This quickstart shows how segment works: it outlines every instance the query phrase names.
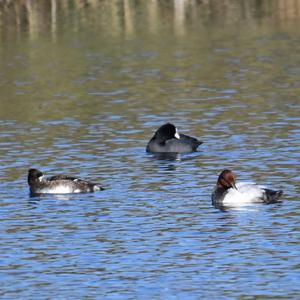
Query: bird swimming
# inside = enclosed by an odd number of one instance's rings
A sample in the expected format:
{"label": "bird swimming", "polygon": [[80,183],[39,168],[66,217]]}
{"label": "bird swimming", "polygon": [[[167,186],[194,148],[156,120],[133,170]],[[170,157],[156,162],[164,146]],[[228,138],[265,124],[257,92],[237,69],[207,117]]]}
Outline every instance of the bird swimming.
{"label": "bird swimming", "polygon": [[40,170],[32,168],[28,170],[28,183],[31,194],[58,194],[79,193],[96,192],[94,191],[104,190],[104,188],[97,184],[75,177],[62,174],[53,176],[45,179],[44,175]]}
{"label": "bird swimming", "polygon": [[281,190],[276,190],[270,189],[262,185],[258,185],[254,183],[250,182],[242,182],[236,183],[236,176],[231,170],[225,169],[220,174],[218,178],[217,183],[213,191],[212,196],[212,201],[213,205],[233,206],[237,205],[241,205],[249,203],[267,203],[265,204],[275,203],[280,201],[279,199],[284,192]]}
{"label": "bird swimming", "polygon": [[154,153],[186,153],[196,151],[199,145],[201,145],[203,142],[193,137],[183,134],[179,134],[177,129],[174,125],[170,123],[166,123],[159,128],[158,129],[148,143],[146,149],[147,152]]}

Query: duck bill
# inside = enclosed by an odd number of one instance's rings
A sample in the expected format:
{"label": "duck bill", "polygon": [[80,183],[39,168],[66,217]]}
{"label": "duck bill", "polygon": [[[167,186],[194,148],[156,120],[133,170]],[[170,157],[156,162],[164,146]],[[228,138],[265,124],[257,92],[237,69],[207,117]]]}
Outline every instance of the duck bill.
{"label": "duck bill", "polygon": [[175,135],[174,135],[176,139],[180,139],[180,136],[177,130],[177,127],[176,130]]}
{"label": "duck bill", "polygon": [[235,182],[232,182],[232,187],[237,190],[237,188]]}

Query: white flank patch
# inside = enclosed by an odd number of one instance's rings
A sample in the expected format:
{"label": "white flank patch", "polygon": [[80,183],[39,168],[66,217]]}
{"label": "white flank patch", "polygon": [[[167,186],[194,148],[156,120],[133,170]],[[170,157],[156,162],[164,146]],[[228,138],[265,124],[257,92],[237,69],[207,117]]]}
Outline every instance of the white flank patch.
{"label": "white flank patch", "polygon": [[224,206],[225,205],[242,205],[251,203],[255,202],[259,202],[262,198],[264,193],[263,187],[252,183],[237,183],[236,185],[237,189],[230,188],[223,201]]}
{"label": "white flank patch", "polygon": [[42,191],[37,191],[38,193],[53,194],[65,194],[72,193],[76,192],[69,186],[63,185],[59,185],[59,186],[48,188],[44,188],[40,190]]}

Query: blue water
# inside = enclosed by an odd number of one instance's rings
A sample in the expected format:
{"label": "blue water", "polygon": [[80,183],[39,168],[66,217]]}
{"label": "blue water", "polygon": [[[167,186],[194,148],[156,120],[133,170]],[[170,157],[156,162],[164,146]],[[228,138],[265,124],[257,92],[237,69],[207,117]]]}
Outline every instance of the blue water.
{"label": "blue water", "polygon": [[[160,160],[144,152],[145,140],[134,140],[135,131],[122,131],[117,138],[111,131],[111,143],[116,145],[114,150],[102,145],[94,125],[87,126],[69,118],[55,125],[62,129],[65,136],[72,133],[75,125],[77,131],[86,130],[85,143],[78,143],[71,139],[54,139],[53,145],[42,151],[41,144],[46,143],[48,137],[41,134],[50,124],[42,121],[30,135],[39,137],[32,140],[30,146],[9,142],[5,143],[6,133],[1,136],[2,161],[1,176],[1,296],[5,299],[61,299],[82,298],[133,299],[141,298],[156,299],[189,299],[210,298],[215,299],[241,298],[296,298],[300,291],[299,286],[299,214],[299,164],[297,165],[299,146],[295,138],[277,140],[279,147],[273,143],[263,144],[265,131],[260,130],[256,137],[255,151],[250,147],[247,135],[231,135],[215,141],[209,136],[203,137],[204,142],[197,153],[182,155],[174,160]],[[284,190],[283,203],[272,205],[255,205],[221,211],[211,205],[210,194],[221,168],[234,165],[238,179],[254,179]],[[98,181],[106,187],[105,191],[92,194],[30,197],[26,181],[26,174],[28,166],[38,166],[50,175],[62,171]],[[11,139],[21,133],[23,129],[12,123],[1,123],[8,128],[7,133]],[[106,121],[98,120],[99,127],[104,126]],[[50,158],[50,163],[36,163]],[[238,139],[238,145],[227,142]],[[152,132],[145,128],[145,137]],[[225,152],[221,149],[225,147],[231,147]]]}

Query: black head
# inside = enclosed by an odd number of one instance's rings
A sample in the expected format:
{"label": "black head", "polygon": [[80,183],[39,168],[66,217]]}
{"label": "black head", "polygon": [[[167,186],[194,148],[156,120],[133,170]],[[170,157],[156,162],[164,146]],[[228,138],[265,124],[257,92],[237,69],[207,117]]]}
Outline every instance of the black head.
{"label": "black head", "polygon": [[226,188],[224,189],[235,188],[236,190],[235,181],[236,178],[233,172],[230,170],[226,169],[222,171],[218,178],[217,185],[219,187]]}
{"label": "black head", "polygon": [[155,137],[160,139],[165,140],[171,139],[173,138],[180,139],[180,137],[178,133],[177,129],[174,125],[170,123],[167,123],[163,125],[156,131]]}
{"label": "black head", "polygon": [[40,171],[36,169],[29,169],[28,172],[28,183],[29,185],[33,182],[37,180],[42,176],[43,176],[43,173]]}

